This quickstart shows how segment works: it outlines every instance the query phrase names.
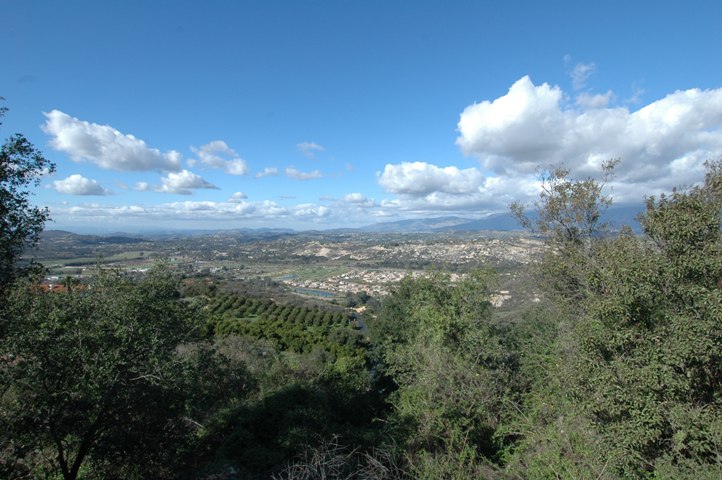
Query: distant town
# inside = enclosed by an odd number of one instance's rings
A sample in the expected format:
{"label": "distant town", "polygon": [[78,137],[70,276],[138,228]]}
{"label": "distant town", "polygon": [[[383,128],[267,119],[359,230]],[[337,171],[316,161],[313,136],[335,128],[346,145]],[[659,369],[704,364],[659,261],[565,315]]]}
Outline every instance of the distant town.
{"label": "distant town", "polygon": [[539,254],[542,244],[540,239],[516,232],[370,233],[341,233],[253,231],[232,231],[195,234],[136,235],[116,234],[106,236],[84,235],[52,230],[43,233],[39,248],[34,254],[35,259],[47,267],[46,285],[50,288],[72,278],[83,281],[99,264],[131,273],[141,274],[157,262],[165,262],[182,275],[196,277],[210,277],[229,281],[266,280],[278,283],[296,294],[330,300],[352,294],[364,293],[376,297],[387,295],[394,284],[409,275],[416,277],[435,270],[452,273],[452,279],[459,278],[472,269],[492,269],[498,273],[499,287],[492,299],[500,307],[512,297],[509,284],[518,276],[521,267],[527,265]]}

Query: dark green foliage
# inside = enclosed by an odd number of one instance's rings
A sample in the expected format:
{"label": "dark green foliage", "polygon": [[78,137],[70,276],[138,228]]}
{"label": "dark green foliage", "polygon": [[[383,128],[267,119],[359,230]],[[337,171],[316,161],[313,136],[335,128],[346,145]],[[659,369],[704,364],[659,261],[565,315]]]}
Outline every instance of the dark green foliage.
{"label": "dark green foliage", "polygon": [[126,477],[141,475],[163,476],[175,449],[186,435],[187,427],[181,420],[185,405],[184,370],[176,352],[177,345],[194,339],[199,325],[198,316],[178,299],[175,282],[163,271],[155,271],[138,285],[112,272],[99,272],[93,284],[61,293],[45,293],[32,287],[21,287],[12,293],[5,316],[9,334],[2,340],[4,393],[0,418],[12,441],[6,448],[15,449],[15,454],[32,462],[32,451],[44,451],[64,478],[76,478],[84,464],[105,476]]}
{"label": "dark green foliage", "polygon": [[487,272],[473,272],[462,280],[453,283],[448,275],[439,274],[417,279],[405,279],[384,302],[377,319],[368,323],[378,347],[385,371],[397,387],[391,398],[394,409],[390,424],[395,436],[406,445],[412,476],[419,478],[471,478],[481,475],[497,456],[498,448],[494,435],[504,408],[503,402],[512,377],[513,363],[502,347],[506,333],[492,322],[488,288],[489,276]]}
{"label": "dark green foliage", "polygon": [[287,461],[330,436],[339,435],[354,446],[369,448],[379,429],[374,421],[387,408],[383,398],[373,386],[368,366],[368,342],[354,326],[348,314],[335,307],[331,310],[296,304],[279,304],[266,298],[251,298],[239,293],[221,293],[210,299],[206,309],[212,314],[212,325],[219,350],[247,367],[247,377],[253,380],[249,388],[258,388],[250,398],[241,395],[239,401],[230,396],[224,400],[225,406],[203,422],[204,429],[189,457],[189,465],[215,465],[221,470],[230,464],[244,478],[268,478],[269,472],[281,469]]}
{"label": "dark green foliage", "polygon": [[[216,319],[212,328],[218,336],[238,335],[256,339],[270,340],[277,349],[301,353],[309,353],[316,350],[324,350],[335,360],[345,357],[353,358],[354,363],[366,364],[367,343],[363,336],[356,330],[347,313],[339,311],[331,311],[297,305],[280,305],[267,299],[242,298],[237,294],[223,294],[212,300],[208,307]],[[239,306],[234,310],[233,305]]]}
{"label": "dark green foliage", "polygon": [[336,433],[340,429],[348,431],[348,427],[343,427],[345,412],[337,404],[333,403],[333,395],[318,386],[297,384],[292,384],[266,396],[256,403],[239,407],[228,413],[227,417],[221,418],[217,428],[229,429],[225,431],[213,431],[209,433],[223,439],[215,454],[217,458],[232,462],[249,473],[259,473],[268,472],[301,452],[305,446],[315,443],[320,438]]}
{"label": "dark green foliage", "polygon": [[689,462],[720,465],[719,451],[722,443],[722,328],[722,239],[720,235],[722,204],[722,172],[718,164],[711,166],[704,185],[657,200],[649,198],[647,212],[642,221],[645,233],[650,240],[624,235],[600,245],[587,274],[590,291],[585,302],[588,312],[577,327],[582,349],[579,356],[578,371],[586,380],[579,388],[587,410],[602,433],[612,441],[610,455],[621,474],[637,476],[654,469],[658,461],[681,465]]}
{"label": "dark green foliage", "polygon": [[[370,448],[376,440],[379,428],[373,421],[383,414],[386,405],[372,386],[368,375],[359,376],[358,372],[365,372],[365,365],[350,365],[348,356],[334,361],[321,350],[300,354],[278,351],[267,342],[233,337],[224,337],[217,340],[216,345],[219,353],[229,358],[231,362],[246,365],[248,375],[253,379],[256,390],[252,395],[234,403],[230,402],[206,421],[201,435],[186,456],[190,478],[197,478],[200,472],[215,472],[233,468],[241,478],[269,478],[270,472],[282,470],[286,463],[309,447],[323,442],[325,438],[340,436],[345,441],[359,448]],[[341,369],[342,364],[351,368]]]}
{"label": "dark green foliage", "polygon": [[372,298],[366,291],[362,291],[357,293],[347,292],[345,296],[345,303],[347,307],[354,308],[362,305],[366,305]]}
{"label": "dark green foliage", "polygon": [[[346,296],[346,306],[373,304],[364,316],[337,306],[298,299],[277,290],[271,299],[268,279],[227,284],[190,281],[182,299],[175,280],[159,269],[138,283],[112,272],[102,272],[89,286],[66,281],[67,292],[47,294],[30,285],[14,286],[20,249],[8,234],[3,297],[0,348],[0,476],[11,478],[325,478],[571,478],[710,479],[722,477],[722,162],[711,163],[703,185],[647,201],[642,237],[625,228],[613,237],[601,220],[610,200],[602,190],[616,162],[605,164],[603,182],[569,180],[567,170],[557,169],[542,177],[544,188],[533,222],[518,204],[512,208],[523,224],[545,235],[549,245],[537,268],[541,300],[522,309],[491,307],[491,272],[473,271],[461,279],[437,272],[401,281],[381,303],[363,294]],[[24,189],[48,163],[19,136],[3,146],[3,186],[27,199]],[[21,245],[33,242],[48,212],[30,210],[30,223],[11,215],[9,222],[23,231]],[[6,167],[10,158],[20,159],[20,166]]]}
{"label": "dark green foliage", "polygon": [[[54,172],[55,166],[21,134],[14,134],[6,140],[0,148],[0,294],[15,277],[18,272],[18,260],[25,249],[36,245],[43,227],[49,216],[48,209],[32,206],[29,201],[29,187],[38,186],[40,177],[44,174]],[[0,107],[0,119],[4,116],[8,108]]]}
{"label": "dark green foliage", "polygon": [[529,478],[565,477],[630,478],[714,478],[722,475],[722,373],[722,241],[722,172],[719,162],[710,164],[704,185],[647,201],[647,212],[641,219],[645,235],[639,238],[628,231],[610,239],[593,235],[585,242],[569,242],[567,238],[550,237],[551,246],[558,254],[545,256],[542,272],[561,309],[554,354],[541,383],[531,388],[522,411],[510,429],[521,433],[521,440],[510,459],[512,471]]}
{"label": "dark green foliage", "polygon": [[289,479],[348,479],[371,480],[398,480],[411,477],[404,468],[404,460],[400,457],[402,453],[392,450],[382,450],[360,451],[356,449],[352,449],[342,444],[342,440],[338,436],[333,436],[319,445],[309,446],[280,472],[271,477],[275,480]]}
{"label": "dark green foliage", "polygon": [[179,356],[184,368],[184,379],[186,387],[185,396],[185,416],[196,425],[206,424],[217,412],[239,404],[252,392],[257,389],[257,381],[243,362],[233,358],[231,352],[224,352],[212,343],[205,342],[181,345],[178,350]]}

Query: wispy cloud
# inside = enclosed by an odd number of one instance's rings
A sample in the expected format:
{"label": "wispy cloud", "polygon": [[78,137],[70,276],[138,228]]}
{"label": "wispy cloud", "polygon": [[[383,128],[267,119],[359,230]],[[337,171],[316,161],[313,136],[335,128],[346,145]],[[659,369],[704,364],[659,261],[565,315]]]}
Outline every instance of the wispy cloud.
{"label": "wispy cloud", "polygon": [[325,151],[325,147],[321,145],[314,142],[303,142],[298,144],[297,143],[297,148],[308,158],[312,159],[316,158],[316,153]]}
{"label": "wispy cloud", "polygon": [[280,173],[276,167],[267,167],[261,171],[256,173],[255,177],[258,178],[262,178],[270,176],[276,176]]}
{"label": "wispy cloud", "polygon": [[248,170],[247,163],[237,154],[235,150],[231,148],[222,140],[215,140],[199,148],[191,147],[191,149],[200,159],[203,164],[213,168],[218,168],[229,174],[236,175],[245,175]]}
{"label": "wispy cloud", "polygon": [[607,107],[613,101],[615,97],[614,93],[610,90],[603,94],[593,94],[585,92],[579,94],[575,99],[575,104],[580,107],[590,109]]}
{"label": "wispy cloud", "polygon": [[574,66],[570,74],[572,81],[572,85],[575,90],[581,90],[585,88],[587,81],[592,74],[596,71],[596,65],[593,63],[579,63]]}
{"label": "wispy cloud", "polygon": [[290,178],[303,181],[308,180],[321,178],[323,175],[319,170],[315,170],[308,172],[304,172],[297,169],[292,166],[290,166],[285,169],[285,174]]}

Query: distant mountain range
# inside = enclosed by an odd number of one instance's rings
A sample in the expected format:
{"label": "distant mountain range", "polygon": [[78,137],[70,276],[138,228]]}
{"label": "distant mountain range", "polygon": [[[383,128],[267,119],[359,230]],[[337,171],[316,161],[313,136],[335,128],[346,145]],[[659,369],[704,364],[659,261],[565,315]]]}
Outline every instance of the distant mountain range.
{"label": "distant mountain range", "polygon": [[52,241],[70,241],[82,244],[95,244],[99,243],[108,244],[130,244],[143,242],[144,240],[134,235],[123,233],[112,233],[105,235],[83,235],[61,230],[44,230],[40,236],[41,240]]}
{"label": "distant mountain range", "polygon": [[191,230],[167,231],[155,233],[137,233],[117,232],[105,234],[79,234],[62,230],[45,230],[40,234],[41,241],[58,242],[70,242],[87,245],[98,244],[130,244],[150,241],[175,239],[185,237],[194,237],[210,235],[226,235],[235,236],[248,241],[266,239],[299,233],[293,230],[287,229],[260,228],[255,229],[246,228],[242,229],[214,230]]}
{"label": "distant mountain range", "polygon": [[[405,220],[372,224],[364,227],[349,230],[361,232],[376,233],[433,233],[456,232],[491,231],[506,231],[523,230],[518,222],[510,213],[490,215],[479,219],[474,219],[452,216]],[[623,225],[629,225],[635,230],[640,230],[636,218],[643,209],[638,206],[632,207],[614,207],[609,209],[604,216],[604,220],[610,222],[613,229],[618,228]]]}
{"label": "distant mountain range", "polygon": [[473,219],[453,216],[429,218],[424,218],[378,223],[355,229],[355,231],[371,233],[436,233],[469,231],[500,230],[504,231],[517,230],[521,228],[516,220],[508,214],[498,214],[480,219]]}
{"label": "distant mountain range", "polygon": [[[134,234],[121,232],[104,235],[80,235],[60,230],[46,230],[40,236],[48,240],[76,239],[88,243],[134,243],[152,239],[165,239],[189,236],[214,235],[235,235],[250,241],[280,237],[302,233],[326,234],[357,233],[430,233],[492,231],[508,231],[523,230],[518,222],[509,214],[503,213],[476,219],[453,216],[422,218],[376,223],[357,228],[348,228],[325,230],[296,231],[288,229],[269,228],[214,230],[173,231],[151,234]],[[644,209],[640,206],[632,207],[612,207],[605,213],[605,220],[611,222],[613,229],[628,224],[636,231],[640,230],[636,217]]]}

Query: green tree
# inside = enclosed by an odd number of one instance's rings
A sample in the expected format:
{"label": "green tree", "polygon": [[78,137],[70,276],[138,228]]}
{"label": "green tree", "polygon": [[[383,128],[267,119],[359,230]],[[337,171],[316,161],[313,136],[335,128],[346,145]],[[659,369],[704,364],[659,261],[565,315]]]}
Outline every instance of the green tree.
{"label": "green tree", "polygon": [[497,330],[491,320],[491,304],[489,300],[489,273],[473,272],[461,281],[453,282],[448,274],[435,274],[425,278],[405,279],[385,301],[377,319],[368,321],[372,336],[377,343],[386,373],[398,387],[390,399],[394,407],[391,425],[396,425],[406,445],[415,478],[477,478],[484,475],[484,465],[496,455],[494,436],[508,383],[508,367]]}
{"label": "green tree", "polygon": [[[17,133],[7,138],[0,149],[0,292],[19,274],[18,261],[25,248],[36,246],[39,239],[39,235],[49,217],[49,210],[31,205],[28,198],[31,194],[28,187],[37,186],[41,175],[55,171],[55,166],[50,162],[22,135]],[[7,112],[7,107],[0,107],[0,119]]]}
{"label": "green tree", "polygon": [[[550,238],[552,252],[542,262],[549,279],[556,273],[562,279],[548,284],[573,288],[555,289],[567,322],[559,321],[559,344],[545,384],[539,384],[528,397],[522,422],[527,427],[512,464],[520,468],[522,476],[536,478],[556,475],[606,478],[719,478],[722,470],[722,376],[719,367],[722,360],[722,170],[720,162],[710,163],[703,185],[647,200],[647,211],[641,218],[643,237],[626,230],[614,237],[563,246],[557,237]],[[574,253],[566,257],[563,269],[555,269],[566,250]]]}
{"label": "green tree", "polygon": [[609,227],[602,219],[603,214],[612,202],[611,197],[603,195],[603,191],[620,160],[616,159],[602,163],[602,181],[591,178],[580,180],[569,179],[569,169],[558,167],[540,173],[541,186],[540,198],[535,204],[536,218],[532,219],[525,214],[523,204],[515,202],[510,205],[511,212],[524,227],[547,236],[556,243],[578,245],[588,242]]}
{"label": "green tree", "polygon": [[534,203],[534,215],[530,216],[526,214],[524,205],[518,202],[512,203],[510,207],[512,213],[521,225],[533,232],[545,236],[548,248],[544,251],[544,260],[538,265],[541,278],[540,285],[558,301],[563,301],[573,306],[578,304],[586,287],[582,267],[586,264],[596,245],[609,234],[609,224],[603,220],[603,215],[612,203],[612,198],[605,194],[604,190],[620,160],[611,160],[602,164],[602,179],[598,181],[590,177],[581,180],[571,179],[569,170],[561,167],[540,173],[541,191],[539,200]]}
{"label": "green tree", "polygon": [[647,212],[641,218],[645,236],[622,235],[605,243],[595,256],[593,265],[586,269],[590,291],[585,301],[587,312],[577,329],[581,347],[577,370],[585,379],[578,390],[595,422],[610,444],[610,456],[621,475],[637,477],[662,468],[676,477],[714,478],[722,473],[722,360],[722,170],[719,163],[709,164],[705,182],[700,186],[647,201]]}
{"label": "green tree", "polygon": [[195,339],[200,325],[196,310],[179,300],[174,279],[162,269],[156,269],[138,284],[115,272],[101,271],[89,285],[60,293],[45,293],[30,285],[12,291],[7,317],[9,334],[1,340],[3,380],[5,384],[0,420],[10,440],[4,448],[27,462],[38,451],[49,457],[65,479],[77,478],[82,469],[90,469],[105,477],[158,477],[164,475],[177,445],[185,436],[188,424],[182,421],[186,396],[185,373],[177,352],[178,346]]}

